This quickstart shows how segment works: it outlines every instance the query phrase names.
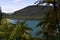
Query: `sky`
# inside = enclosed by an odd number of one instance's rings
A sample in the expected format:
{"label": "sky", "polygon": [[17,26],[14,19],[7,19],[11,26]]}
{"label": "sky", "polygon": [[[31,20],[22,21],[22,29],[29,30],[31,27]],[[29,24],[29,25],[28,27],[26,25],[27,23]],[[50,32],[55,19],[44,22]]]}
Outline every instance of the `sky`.
{"label": "sky", "polygon": [[30,5],[33,5],[35,1],[36,2],[38,0],[0,0],[0,4],[2,11],[3,12],[8,13],[12,13],[16,11],[21,9]]}

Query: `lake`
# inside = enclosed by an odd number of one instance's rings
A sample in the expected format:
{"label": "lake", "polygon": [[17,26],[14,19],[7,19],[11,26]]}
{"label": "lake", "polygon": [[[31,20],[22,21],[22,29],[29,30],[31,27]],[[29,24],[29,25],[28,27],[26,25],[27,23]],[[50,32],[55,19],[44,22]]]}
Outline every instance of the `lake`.
{"label": "lake", "polygon": [[[33,35],[35,37],[40,37],[35,34],[41,29],[40,27],[36,27],[36,25],[41,21],[35,20],[27,20],[26,23],[29,28],[33,29],[33,31],[28,32]],[[16,24],[18,20],[11,20],[8,22],[15,24]],[[24,20],[20,20],[18,21],[22,21]]]}

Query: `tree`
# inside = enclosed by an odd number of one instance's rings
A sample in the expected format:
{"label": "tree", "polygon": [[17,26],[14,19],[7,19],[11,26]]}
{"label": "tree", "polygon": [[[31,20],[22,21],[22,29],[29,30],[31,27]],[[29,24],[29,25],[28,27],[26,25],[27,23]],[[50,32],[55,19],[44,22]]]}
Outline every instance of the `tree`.
{"label": "tree", "polygon": [[25,25],[25,22],[18,22],[17,24],[13,24],[8,22],[7,21],[6,17],[4,20],[4,17],[1,21],[0,30],[0,40],[24,40],[25,39],[26,40],[30,40],[31,37],[32,39],[32,35],[28,33],[28,31],[33,29],[30,28],[26,26],[28,25]]}
{"label": "tree", "polygon": [[1,23],[2,17],[1,6],[0,9],[0,25]]}
{"label": "tree", "polygon": [[25,22],[19,22],[21,23],[17,23],[16,26],[12,31],[10,36],[8,40],[28,40],[30,36],[31,38],[32,36],[26,33],[30,30],[32,29],[29,28],[24,26]]}
{"label": "tree", "polygon": [[[59,7],[60,7],[60,0],[43,0],[43,1],[39,1],[38,4],[43,4],[46,3],[46,6],[48,6],[49,12],[46,15],[45,19],[42,21],[37,26],[39,26],[42,27],[42,30],[39,31],[38,33],[44,34],[44,36],[43,36],[45,39],[44,40],[60,40],[60,25],[59,25],[59,22],[60,22],[60,12],[59,11],[60,11],[60,8]],[[52,6],[50,4],[52,4]],[[42,10],[43,11],[43,10]],[[46,19],[46,20],[45,19]],[[58,31],[58,32],[57,32]]]}
{"label": "tree", "polygon": [[16,25],[8,22],[7,23],[7,19],[6,18],[2,18],[0,26],[0,40],[7,40],[9,37],[10,33],[13,29],[15,26]]}

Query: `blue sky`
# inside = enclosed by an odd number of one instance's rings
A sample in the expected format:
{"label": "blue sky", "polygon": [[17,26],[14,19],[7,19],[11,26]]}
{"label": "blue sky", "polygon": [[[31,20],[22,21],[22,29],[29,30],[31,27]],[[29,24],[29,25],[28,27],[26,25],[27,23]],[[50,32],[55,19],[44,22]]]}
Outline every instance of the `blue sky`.
{"label": "blue sky", "polygon": [[27,6],[35,4],[33,3],[37,1],[38,0],[0,0],[0,4],[2,9],[2,12],[11,13],[15,11],[23,8]]}

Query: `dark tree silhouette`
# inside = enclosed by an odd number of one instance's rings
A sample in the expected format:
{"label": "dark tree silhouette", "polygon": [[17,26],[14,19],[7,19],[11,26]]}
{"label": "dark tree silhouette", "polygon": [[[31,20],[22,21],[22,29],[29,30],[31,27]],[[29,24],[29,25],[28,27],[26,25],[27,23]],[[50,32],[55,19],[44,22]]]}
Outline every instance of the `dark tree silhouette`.
{"label": "dark tree silhouette", "polygon": [[[46,3],[46,7],[47,5],[49,9],[49,11],[46,15],[45,19],[36,26],[38,26],[42,27],[42,31],[41,29],[38,33],[44,34],[43,38],[44,36],[45,39],[43,40],[60,40],[60,24],[59,26],[60,18],[60,11],[59,13],[60,9],[59,6],[60,8],[60,0],[44,0],[40,2],[39,0],[38,4],[42,4]],[[50,5],[51,3],[52,5],[53,6]],[[42,9],[42,11],[43,11],[43,10]],[[46,9],[46,11],[47,11],[47,10]]]}
{"label": "dark tree silhouette", "polygon": [[2,15],[1,6],[0,8],[0,24],[2,19]]}

